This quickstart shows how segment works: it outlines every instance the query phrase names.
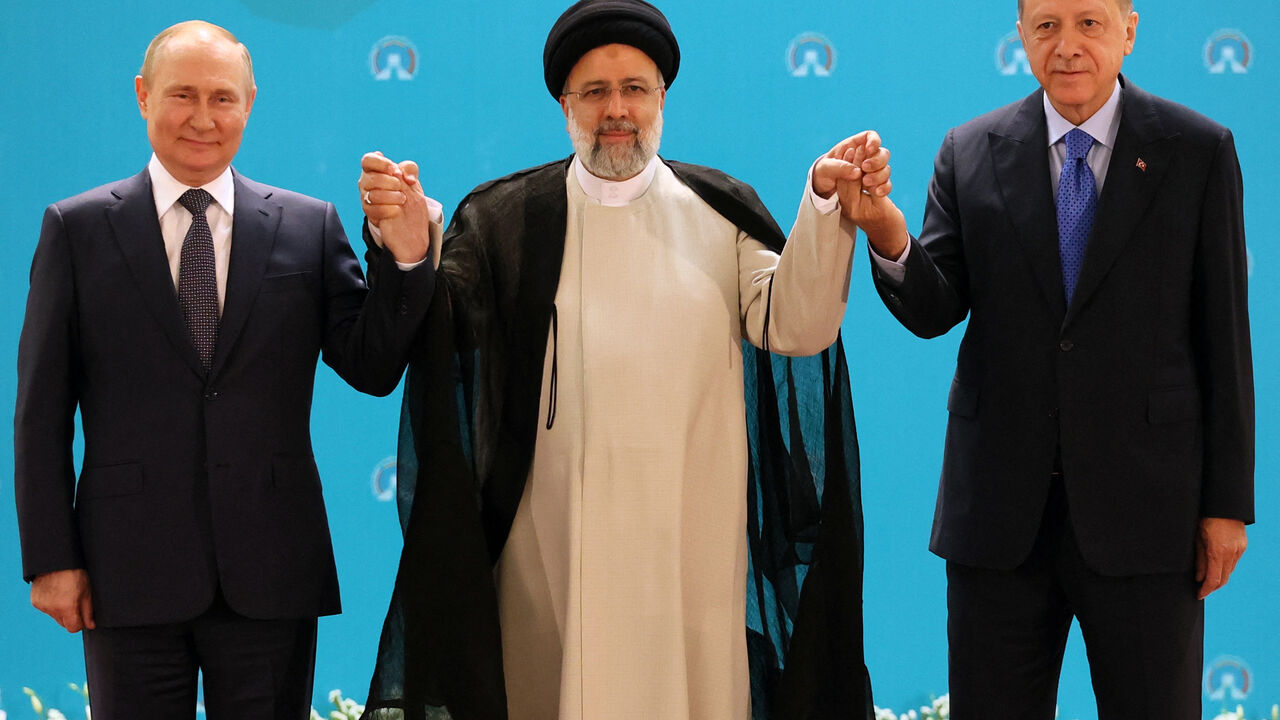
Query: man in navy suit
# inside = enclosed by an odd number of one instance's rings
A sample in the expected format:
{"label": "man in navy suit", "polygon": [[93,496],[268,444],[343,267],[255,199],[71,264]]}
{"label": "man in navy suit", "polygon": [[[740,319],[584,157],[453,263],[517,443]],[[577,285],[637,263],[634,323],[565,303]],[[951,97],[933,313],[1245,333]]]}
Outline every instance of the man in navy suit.
{"label": "man in navy suit", "polygon": [[[152,41],[134,85],[154,155],[144,172],[49,206],[31,269],[31,286],[21,339],[15,428],[16,490],[24,568],[34,606],[83,638],[95,719],[194,717],[197,672],[203,672],[205,707],[210,718],[306,718],[309,712],[318,616],[340,612],[336,573],[309,429],[314,376],[319,355],[355,388],[382,396],[394,389],[432,290],[430,268],[416,269],[427,250],[407,240],[378,255],[369,290],[332,204],[251,181],[230,168],[256,95],[249,52],[226,29],[194,20],[168,28]],[[84,426],[84,458],[78,483],[71,456],[76,408]]]}
{"label": "man in navy suit", "polygon": [[[939,336],[969,317],[947,405],[950,416],[930,549],[947,560],[951,706],[953,718],[1054,718],[1058,677],[1070,620],[1078,619],[1086,643],[1100,718],[1199,718],[1204,597],[1225,584],[1246,546],[1245,525],[1253,520],[1254,409],[1240,172],[1231,131],[1184,107],[1151,95],[1119,75],[1123,58],[1133,49],[1138,19],[1129,0],[1020,0],[1018,29],[1041,91],[949,131],[938,155],[919,240],[910,238],[905,228],[872,246],[874,280],[885,304],[904,326],[923,338]],[[903,222],[896,207],[881,201],[884,217]]]}

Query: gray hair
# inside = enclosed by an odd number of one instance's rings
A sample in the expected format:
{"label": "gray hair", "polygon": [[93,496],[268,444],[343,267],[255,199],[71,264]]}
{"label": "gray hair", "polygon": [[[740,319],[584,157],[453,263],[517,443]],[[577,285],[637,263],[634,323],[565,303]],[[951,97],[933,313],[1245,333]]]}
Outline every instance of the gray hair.
{"label": "gray hair", "polygon": [[[1133,0],[1113,0],[1121,11],[1126,16],[1133,11]],[[1018,17],[1021,18],[1023,14],[1025,0],[1017,0],[1017,5]]]}

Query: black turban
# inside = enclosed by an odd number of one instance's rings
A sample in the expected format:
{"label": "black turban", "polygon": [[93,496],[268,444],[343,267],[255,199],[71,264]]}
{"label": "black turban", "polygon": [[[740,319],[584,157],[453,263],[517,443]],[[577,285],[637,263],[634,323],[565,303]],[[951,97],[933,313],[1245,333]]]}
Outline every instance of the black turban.
{"label": "black turban", "polygon": [[643,0],[580,0],[565,11],[550,30],[544,49],[544,78],[549,91],[555,99],[561,97],[568,74],[584,54],[600,46],[616,43],[632,46],[642,51],[654,61],[668,87],[672,84],[678,70],[680,57],[677,41],[664,15],[653,5]]}

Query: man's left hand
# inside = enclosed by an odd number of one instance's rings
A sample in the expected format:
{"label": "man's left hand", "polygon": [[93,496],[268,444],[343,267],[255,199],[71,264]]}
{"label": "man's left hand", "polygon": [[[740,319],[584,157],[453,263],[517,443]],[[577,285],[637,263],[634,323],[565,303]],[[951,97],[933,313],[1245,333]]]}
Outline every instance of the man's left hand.
{"label": "man's left hand", "polygon": [[815,165],[812,175],[812,186],[815,194],[829,199],[841,181],[858,184],[860,188],[879,197],[886,197],[892,188],[889,164],[889,151],[882,146],[880,136],[874,130],[867,130],[844,139],[821,157]]}
{"label": "man's left hand", "polygon": [[1247,536],[1244,523],[1238,520],[1223,518],[1201,518],[1196,542],[1196,580],[1201,583],[1199,598],[1203,599],[1226,584],[1247,546]]}
{"label": "man's left hand", "polygon": [[430,227],[432,220],[430,202],[420,185],[418,164],[412,161],[393,162],[377,151],[362,156],[362,173],[356,186],[361,194],[362,206],[370,224],[378,228],[382,243],[398,262],[411,264],[419,262],[427,256],[430,248]]}

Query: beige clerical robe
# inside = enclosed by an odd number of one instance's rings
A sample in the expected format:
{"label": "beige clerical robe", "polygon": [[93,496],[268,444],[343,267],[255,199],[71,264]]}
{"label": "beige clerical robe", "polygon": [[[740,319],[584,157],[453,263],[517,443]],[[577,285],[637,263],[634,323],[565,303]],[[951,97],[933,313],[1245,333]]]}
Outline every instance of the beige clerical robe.
{"label": "beige clerical robe", "polygon": [[[531,473],[496,572],[509,711],[512,720],[745,720],[751,714],[745,624],[747,455],[741,337],[761,346],[771,283],[769,349],[789,355],[813,354],[832,344],[846,304],[854,231],[836,212],[821,214],[806,195],[781,259],[717,214],[658,161],[651,165],[652,181],[639,197],[620,207],[606,206],[583,191],[576,162],[567,176],[568,220],[563,266],[555,300],[557,321],[549,334],[538,431]],[[554,422],[547,427],[554,369]],[[617,189],[592,178],[607,193]]]}

